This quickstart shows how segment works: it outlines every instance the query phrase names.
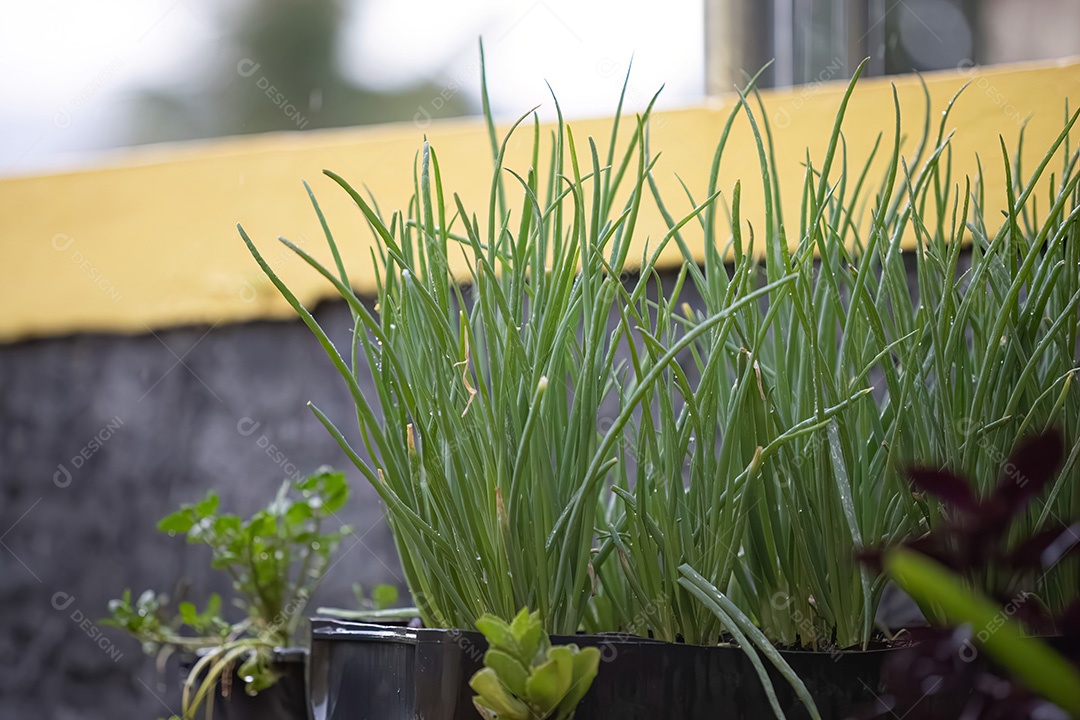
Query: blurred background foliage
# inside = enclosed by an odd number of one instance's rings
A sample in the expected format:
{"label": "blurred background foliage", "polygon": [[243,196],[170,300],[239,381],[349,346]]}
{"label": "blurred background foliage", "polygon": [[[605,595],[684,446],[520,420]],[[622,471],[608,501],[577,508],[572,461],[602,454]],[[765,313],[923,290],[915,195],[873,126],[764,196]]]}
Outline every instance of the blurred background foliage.
{"label": "blurred background foliage", "polygon": [[431,118],[460,116],[471,110],[463,95],[455,94],[433,107],[429,101],[443,90],[431,81],[389,92],[360,87],[342,74],[338,58],[347,5],[337,0],[253,0],[238,12],[225,12],[226,33],[236,47],[237,62],[222,56],[204,80],[181,90],[168,87],[142,91],[136,97],[131,140],[136,143],[184,140],[264,132],[317,129],[392,122],[411,119],[421,106]]}

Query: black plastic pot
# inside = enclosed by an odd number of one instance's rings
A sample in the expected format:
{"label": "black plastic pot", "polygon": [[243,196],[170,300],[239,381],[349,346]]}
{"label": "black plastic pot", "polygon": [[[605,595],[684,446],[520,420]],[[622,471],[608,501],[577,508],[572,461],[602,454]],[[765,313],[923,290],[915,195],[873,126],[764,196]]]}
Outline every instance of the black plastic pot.
{"label": "black plastic pot", "polygon": [[[330,620],[314,620],[310,667],[310,689],[314,720],[479,720],[467,681],[482,665],[486,642],[479,633],[450,630],[396,628]],[[736,647],[700,647],[618,635],[555,637],[552,642],[600,647],[602,659],[599,674],[575,715],[576,720],[763,720],[774,716],[758,677],[744,652]],[[824,720],[840,719],[874,699],[883,660],[892,649],[834,654],[795,651],[782,654],[808,687]],[[788,719],[809,717],[786,681],[767,662],[778,699]]]}
{"label": "black plastic pot", "polygon": [[[253,696],[246,694],[243,680],[234,673],[228,697],[222,697],[220,681],[212,695],[214,705],[212,717],[216,720],[310,720],[309,704],[306,689],[306,663],[308,652],[303,648],[286,648],[275,650],[273,658],[273,668],[281,674],[274,684]],[[185,681],[194,663],[193,659],[181,663],[181,680]]]}

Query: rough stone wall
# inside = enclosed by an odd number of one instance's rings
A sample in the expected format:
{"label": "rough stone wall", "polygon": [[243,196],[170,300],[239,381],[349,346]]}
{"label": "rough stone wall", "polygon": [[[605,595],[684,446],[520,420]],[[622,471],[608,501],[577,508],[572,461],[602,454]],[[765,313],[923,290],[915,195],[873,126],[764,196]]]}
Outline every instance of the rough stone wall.
{"label": "rough stone wall", "polygon": [[[170,591],[177,576],[191,580],[193,599],[213,590],[228,592],[228,583],[208,569],[208,550],[156,532],[155,521],[184,502],[200,499],[210,487],[219,490],[223,509],[249,514],[267,502],[286,476],[328,464],[347,470],[354,492],[341,518],[356,529],[342,544],[339,562],[328,572],[312,605],[352,606],[351,583],[405,585],[378,498],[304,404],[311,399],[344,427],[352,415],[348,391],[306,328],[298,322],[176,329],[133,337],[86,335],[0,346],[0,653],[0,718],[98,719],[166,717],[180,709],[175,667],[159,674],[137,644],[120,630],[99,625],[110,600],[126,588]],[[351,320],[343,304],[322,306],[316,315],[340,345],[346,345]]]}

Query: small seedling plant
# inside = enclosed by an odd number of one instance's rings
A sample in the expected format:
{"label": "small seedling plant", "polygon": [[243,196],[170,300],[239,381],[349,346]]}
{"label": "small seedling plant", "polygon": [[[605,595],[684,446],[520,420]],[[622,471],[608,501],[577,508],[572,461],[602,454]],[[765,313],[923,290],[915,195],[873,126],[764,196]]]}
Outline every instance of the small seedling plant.
{"label": "small seedling plant", "polygon": [[198,503],[186,504],[160,521],[157,528],[171,536],[184,535],[189,543],[209,546],[212,567],[230,575],[234,593],[233,604],[243,617],[235,623],[225,619],[220,596],[212,595],[201,613],[192,602],[182,601],[173,609],[165,596],[147,591],[133,601],[130,590],[110,603],[110,624],[126,630],[143,642],[146,652],[167,654],[180,649],[201,654],[184,684],[182,713],[184,720],[192,718],[205,704],[208,718],[212,711],[211,693],[220,681],[223,694],[229,692],[234,667],[250,695],[271,686],[277,677],[272,662],[273,650],[295,644],[307,603],[341,539],[352,530],[343,525],[329,531],[324,527],[346,503],[349,491],[345,476],[326,467],[297,482],[284,482],[271,503],[248,519],[219,511],[219,496],[212,491]]}
{"label": "small seedling plant", "polygon": [[537,613],[530,613],[527,608],[521,610],[510,624],[492,615],[485,615],[478,619],[477,626],[489,643],[484,659],[484,667],[471,678],[470,687],[477,693],[473,703],[484,720],[572,720],[576,708],[598,673],[600,653],[595,647],[579,648],[574,644],[553,646]]}

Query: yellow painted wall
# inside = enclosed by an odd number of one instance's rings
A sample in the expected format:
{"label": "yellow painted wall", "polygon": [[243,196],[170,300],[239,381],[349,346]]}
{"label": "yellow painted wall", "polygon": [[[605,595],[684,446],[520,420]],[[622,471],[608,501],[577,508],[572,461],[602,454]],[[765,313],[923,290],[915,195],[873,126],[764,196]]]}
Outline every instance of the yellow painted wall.
{"label": "yellow painted wall", "polygon": [[[486,132],[479,120],[440,122],[423,129],[408,124],[346,130],[236,138],[130,151],[120,164],[79,172],[0,180],[0,244],[4,260],[0,342],[83,331],[143,332],[165,326],[287,317],[292,314],[260,272],[237,236],[235,222],[242,222],[281,275],[308,305],[328,296],[333,289],[273,240],[279,233],[326,257],[320,230],[299,180],[311,183],[346,254],[351,277],[362,290],[371,290],[371,275],[365,271],[371,237],[351,201],[320,171],[329,167],[355,184],[370,186],[384,211],[404,207],[412,190],[413,159],[426,133],[439,155],[446,189],[460,193],[467,207],[481,215],[487,205],[491,160]],[[1002,208],[1004,201],[997,135],[1014,145],[1023,119],[1031,117],[1025,141],[1029,168],[1061,129],[1066,98],[1074,109],[1080,102],[1080,61],[1062,63],[963,70],[926,77],[936,112],[966,81],[973,81],[949,119],[955,129],[954,162],[961,175],[975,172],[975,152],[983,156],[989,199]],[[797,218],[805,148],[820,160],[845,86],[843,82],[762,93],[772,122],[787,218]],[[653,119],[651,148],[664,153],[655,172],[668,205],[685,210],[675,172],[702,197],[715,142],[736,98],[727,95],[699,108],[665,112]],[[865,157],[878,133],[892,134],[891,82],[897,85],[908,131],[918,135],[924,110],[923,94],[914,77],[862,80],[852,101],[844,128],[852,163]],[[762,213],[756,154],[745,119],[739,118],[722,165],[720,187],[729,190],[738,178],[744,182],[743,216],[760,228]],[[608,120],[572,122],[576,138],[595,135],[603,153],[608,135]],[[641,217],[639,239],[660,237],[667,229],[656,213]],[[509,166],[525,171],[527,133],[514,143]]]}

